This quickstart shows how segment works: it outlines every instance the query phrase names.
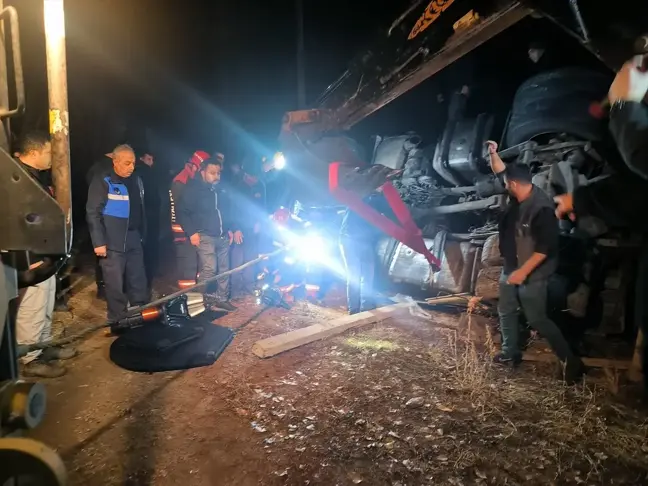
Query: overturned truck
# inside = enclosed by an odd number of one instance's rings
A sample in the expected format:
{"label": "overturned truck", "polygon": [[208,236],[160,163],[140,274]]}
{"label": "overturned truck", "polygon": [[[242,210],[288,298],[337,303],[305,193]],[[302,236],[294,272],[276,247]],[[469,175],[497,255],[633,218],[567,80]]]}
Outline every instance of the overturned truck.
{"label": "overturned truck", "polygon": [[[286,113],[280,138],[293,180],[293,198],[306,205],[323,206],[337,204],[328,190],[328,167],[331,162],[342,162],[342,184],[361,195],[384,183],[381,175],[363,163],[403,171],[394,183],[424,236],[425,244],[440,261],[440,270],[435,273],[424,256],[392,238],[383,239],[375,249],[385,274],[394,282],[410,285],[428,296],[469,291],[486,299],[497,300],[502,260],[498,249],[497,219],[506,202],[505,189],[490,172],[485,147],[486,140],[498,140],[504,161],[528,164],[534,175],[534,183],[551,195],[566,193],[623,168],[603,118],[589,108],[605,97],[615,69],[638,49],[636,40],[647,30],[648,8],[637,2],[580,2],[576,0],[522,1],[435,0],[428,2],[415,1],[386,27],[375,48],[356,57],[346,72],[324,92],[313,109]],[[632,301],[633,253],[637,243],[631,229],[615,232],[595,220],[580,220],[577,227],[571,221],[561,221],[560,267],[550,287],[550,301],[555,319],[579,322],[604,334],[634,333],[626,323]],[[428,116],[413,120],[419,105]],[[365,134],[379,131],[385,135],[362,138]]]}

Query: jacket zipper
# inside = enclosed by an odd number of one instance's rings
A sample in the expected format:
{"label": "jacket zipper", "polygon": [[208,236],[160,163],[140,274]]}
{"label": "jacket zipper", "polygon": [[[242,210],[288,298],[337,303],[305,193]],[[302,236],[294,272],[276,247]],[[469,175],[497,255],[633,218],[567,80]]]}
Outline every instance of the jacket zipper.
{"label": "jacket zipper", "polygon": [[221,213],[218,207],[218,195],[216,191],[216,189],[212,189],[214,193],[215,207],[216,210],[218,214],[219,220],[219,236],[222,237],[223,235],[223,230]]}

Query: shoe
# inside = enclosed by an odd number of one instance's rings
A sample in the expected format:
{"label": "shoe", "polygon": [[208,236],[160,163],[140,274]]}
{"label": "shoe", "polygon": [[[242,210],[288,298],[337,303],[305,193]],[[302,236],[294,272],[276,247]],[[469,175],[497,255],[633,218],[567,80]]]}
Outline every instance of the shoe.
{"label": "shoe", "polygon": [[503,353],[499,353],[492,357],[492,362],[496,364],[506,365],[510,365],[514,367],[519,366],[522,362],[522,356],[511,357]]}
{"label": "shoe", "polygon": [[45,362],[39,358],[30,362],[22,367],[22,373],[25,377],[48,378],[57,378],[66,374],[67,370],[63,367],[61,365]]}
{"label": "shoe", "polygon": [[558,375],[558,379],[565,382],[566,385],[570,386],[579,383],[587,372],[587,368],[581,363],[572,367],[566,366],[561,368]]}
{"label": "shoe", "polygon": [[210,307],[214,307],[221,310],[224,310],[228,312],[233,312],[239,309],[228,301],[214,301],[210,306]]}
{"label": "shoe", "polygon": [[51,347],[43,350],[43,351],[40,357],[42,360],[46,362],[54,360],[66,360],[71,359],[77,356],[78,352],[75,348],[69,347],[64,348],[62,347]]}

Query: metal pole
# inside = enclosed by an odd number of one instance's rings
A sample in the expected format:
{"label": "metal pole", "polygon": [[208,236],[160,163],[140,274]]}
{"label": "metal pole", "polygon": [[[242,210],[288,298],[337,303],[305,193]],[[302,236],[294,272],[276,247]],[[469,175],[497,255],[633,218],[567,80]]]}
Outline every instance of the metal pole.
{"label": "metal pole", "polygon": [[[8,83],[8,78],[6,57],[7,43],[7,39],[4,25],[0,25],[0,107],[9,110]],[[9,122],[8,118],[2,120],[2,126],[0,132],[0,148],[10,153],[9,138]],[[4,9],[3,0],[0,0],[0,11]]]}
{"label": "metal pole", "polygon": [[44,0],[44,12],[49,104],[49,126],[52,148],[52,173],[56,199],[65,214],[68,232],[68,250],[71,243],[72,230],[71,217],[71,188],[69,138],[69,121],[67,87],[65,31],[64,0]]}
{"label": "metal pole", "polygon": [[298,107],[303,110],[306,106],[305,74],[305,61],[304,30],[303,7],[303,0],[296,0],[297,40],[297,85]]}

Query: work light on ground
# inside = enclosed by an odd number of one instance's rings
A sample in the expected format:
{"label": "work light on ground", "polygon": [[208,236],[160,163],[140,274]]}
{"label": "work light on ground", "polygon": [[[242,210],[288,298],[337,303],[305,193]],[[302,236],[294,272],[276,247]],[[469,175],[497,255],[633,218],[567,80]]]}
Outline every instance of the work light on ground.
{"label": "work light on ground", "polygon": [[286,163],[286,161],[285,157],[282,152],[278,152],[274,155],[273,159],[274,167],[277,170],[281,170],[285,167]]}

